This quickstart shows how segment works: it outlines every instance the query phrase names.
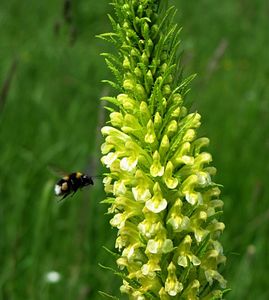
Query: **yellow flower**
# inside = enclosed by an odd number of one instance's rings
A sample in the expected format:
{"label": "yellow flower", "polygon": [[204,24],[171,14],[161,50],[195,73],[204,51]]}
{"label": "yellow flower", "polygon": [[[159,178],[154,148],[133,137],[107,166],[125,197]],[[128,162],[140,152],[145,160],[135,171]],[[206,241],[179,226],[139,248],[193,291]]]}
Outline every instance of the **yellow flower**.
{"label": "yellow flower", "polygon": [[160,186],[159,185],[157,181],[154,185],[153,190],[153,195],[151,199],[147,200],[145,205],[147,209],[155,213],[159,213],[165,209],[167,205],[167,201],[163,197]]}
{"label": "yellow flower", "polygon": [[183,289],[183,284],[180,282],[179,282],[175,273],[176,269],[175,265],[171,262],[168,267],[168,274],[167,278],[165,282],[165,291],[171,296],[175,296],[180,293]]}

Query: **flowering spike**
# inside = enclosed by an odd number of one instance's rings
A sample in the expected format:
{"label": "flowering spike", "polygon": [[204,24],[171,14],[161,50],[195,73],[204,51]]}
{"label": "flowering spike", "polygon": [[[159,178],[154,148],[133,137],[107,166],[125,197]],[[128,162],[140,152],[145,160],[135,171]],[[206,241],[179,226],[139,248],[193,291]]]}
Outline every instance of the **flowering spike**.
{"label": "flowering spike", "polygon": [[134,300],[158,299],[165,300],[173,299],[192,300],[221,299],[226,282],[219,272],[219,266],[226,262],[222,247],[218,240],[225,226],[217,219],[224,203],[219,199],[220,191],[217,185],[212,181],[217,169],[210,165],[213,157],[203,149],[210,143],[208,138],[198,136],[197,130],[201,124],[201,117],[198,112],[190,113],[184,104],[187,87],[193,76],[179,82],[177,80],[176,55],[179,43],[179,31],[173,23],[174,9],[162,10],[162,0],[113,0],[116,18],[112,22],[115,33],[109,34],[118,51],[118,56],[104,54],[108,66],[116,77],[116,83],[110,83],[119,89],[120,93],[115,97],[104,97],[113,107],[108,124],[101,129],[105,140],[101,148],[103,156],[101,161],[109,169],[104,180],[104,189],[108,196],[104,202],[109,203],[108,213],[113,214],[109,223],[119,231],[114,245],[119,252],[117,264],[123,275],[123,281],[120,290]]}

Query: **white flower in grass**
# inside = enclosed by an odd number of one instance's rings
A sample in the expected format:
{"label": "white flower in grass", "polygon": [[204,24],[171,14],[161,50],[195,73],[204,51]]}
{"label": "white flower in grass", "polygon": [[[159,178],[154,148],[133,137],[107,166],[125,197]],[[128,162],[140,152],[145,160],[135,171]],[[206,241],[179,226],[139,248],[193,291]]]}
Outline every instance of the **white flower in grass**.
{"label": "white flower in grass", "polygon": [[45,280],[49,283],[56,283],[60,281],[61,277],[60,273],[56,271],[49,271],[51,272],[47,272],[45,275]]}

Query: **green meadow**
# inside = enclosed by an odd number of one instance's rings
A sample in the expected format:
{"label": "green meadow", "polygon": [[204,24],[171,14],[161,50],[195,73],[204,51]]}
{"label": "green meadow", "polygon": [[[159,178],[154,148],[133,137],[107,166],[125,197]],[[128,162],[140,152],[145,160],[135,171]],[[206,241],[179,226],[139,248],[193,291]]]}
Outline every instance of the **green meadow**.
{"label": "green meadow", "polygon": [[[107,115],[100,100],[101,96],[116,93],[100,81],[113,78],[99,53],[111,50],[111,46],[96,38],[96,35],[111,30],[107,14],[113,11],[108,1],[71,1],[72,6],[68,6],[69,1],[33,1],[1,0],[0,5],[0,300],[35,299],[45,300],[64,299],[71,300],[98,299],[102,298],[98,290],[119,296],[120,279],[99,265],[114,266],[114,258],[103,247],[113,250],[115,233],[111,228],[105,205],[99,203],[105,198],[101,180],[96,179],[94,187],[86,188],[59,204],[54,195],[54,185],[63,172],[82,171],[94,176],[104,172],[100,163],[101,127],[105,124]],[[224,274],[232,291],[226,296],[226,300],[251,299],[264,300],[269,299],[269,286],[267,280],[269,265],[269,158],[269,6],[267,0],[223,1],[204,0],[198,1],[170,0],[178,9],[176,20],[183,27],[181,35],[181,62],[185,76],[197,73],[186,101],[191,110],[199,112],[202,116],[202,126],[199,134],[210,138],[210,149],[218,172],[215,180],[222,185],[222,198],[225,204],[223,217],[226,227],[221,239],[227,258]],[[58,276],[53,283],[52,272],[57,272]]]}

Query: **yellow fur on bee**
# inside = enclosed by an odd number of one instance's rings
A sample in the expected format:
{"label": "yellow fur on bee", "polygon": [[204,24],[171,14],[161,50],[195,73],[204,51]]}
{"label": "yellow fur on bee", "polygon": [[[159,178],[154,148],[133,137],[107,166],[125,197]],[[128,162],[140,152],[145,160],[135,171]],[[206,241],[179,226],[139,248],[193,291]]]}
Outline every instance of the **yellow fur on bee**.
{"label": "yellow fur on bee", "polygon": [[68,189],[68,185],[67,182],[64,182],[61,187],[62,190],[64,191]]}
{"label": "yellow fur on bee", "polygon": [[76,174],[76,178],[80,178],[82,175],[82,173],[78,172]]}

